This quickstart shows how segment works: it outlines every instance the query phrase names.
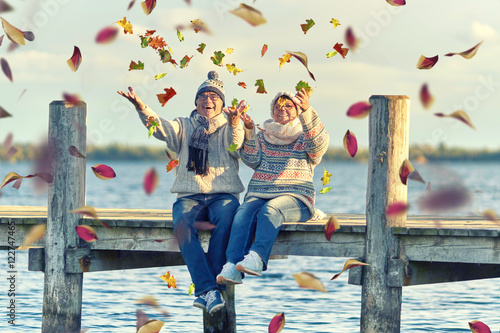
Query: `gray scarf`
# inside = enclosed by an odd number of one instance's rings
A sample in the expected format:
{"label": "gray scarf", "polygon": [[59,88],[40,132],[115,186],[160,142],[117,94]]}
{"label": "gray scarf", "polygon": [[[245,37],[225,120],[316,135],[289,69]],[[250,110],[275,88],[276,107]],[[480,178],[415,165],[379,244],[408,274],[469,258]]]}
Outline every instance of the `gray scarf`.
{"label": "gray scarf", "polygon": [[207,175],[209,167],[208,160],[208,142],[209,136],[221,128],[227,121],[222,112],[218,115],[210,119],[198,113],[197,110],[193,110],[190,115],[190,120],[195,128],[189,140],[189,154],[188,161],[186,166],[188,171],[193,171],[198,175]]}

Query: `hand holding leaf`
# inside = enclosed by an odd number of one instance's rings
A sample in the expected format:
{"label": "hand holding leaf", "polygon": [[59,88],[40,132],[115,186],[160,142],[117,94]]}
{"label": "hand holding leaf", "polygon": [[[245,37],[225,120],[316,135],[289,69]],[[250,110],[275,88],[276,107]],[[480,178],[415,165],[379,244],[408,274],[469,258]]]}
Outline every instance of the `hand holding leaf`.
{"label": "hand holding leaf", "polygon": [[297,93],[294,97],[294,101],[301,109],[301,111],[305,111],[306,110],[310,107],[309,100],[309,95],[305,89],[303,87],[301,90],[297,92]]}
{"label": "hand holding leaf", "polygon": [[238,122],[241,115],[246,108],[245,101],[243,100],[235,107],[223,108],[223,111],[226,115],[228,119],[228,122],[231,127],[234,127],[238,125]]}
{"label": "hand holding leaf", "polygon": [[126,98],[134,105],[136,109],[141,111],[146,110],[147,106],[134,91],[132,87],[128,87],[129,92],[127,93],[123,91],[117,91],[119,92],[117,93]]}

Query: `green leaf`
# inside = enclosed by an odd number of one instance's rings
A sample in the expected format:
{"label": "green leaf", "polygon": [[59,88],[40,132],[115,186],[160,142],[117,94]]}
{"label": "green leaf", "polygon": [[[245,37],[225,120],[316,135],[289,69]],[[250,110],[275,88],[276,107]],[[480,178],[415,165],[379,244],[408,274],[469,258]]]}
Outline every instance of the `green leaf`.
{"label": "green leaf", "polygon": [[197,51],[202,54],[203,54],[203,52],[206,46],[206,44],[202,43],[200,45],[199,43],[199,48],[197,48]]}
{"label": "green leaf", "polygon": [[154,76],[155,80],[157,80],[162,78],[168,73],[162,73],[155,75],[155,78]]}
{"label": "green leaf", "polygon": [[336,55],[338,52],[336,51],[331,51],[333,52],[328,52],[326,55],[327,58],[331,58],[331,57]]}
{"label": "green leaf", "polygon": [[129,71],[134,70],[144,70],[144,63],[140,61],[137,62],[139,63],[136,63],[133,61],[132,60],[129,66]]}
{"label": "green leaf", "polygon": [[141,47],[144,48],[145,48],[149,46],[149,42],[153,39],[150,37],[146,37],[140,36],[141,40]]}
{"label": "green leaf", "polygon": [[231,106],[234,108],[238,105],[238,101],[235,97],[231,102]]}
{"label": "green leaf", "polygon": [[258,87],[256,92],[262,94],[267,94],[267,92],[264,85],[263,79],[257,79],[255,85],[256,86]]}
{"label": "green leaf", "polygon": [[226,148],[227,150],[233,153],[236,152],[238,146],[236,145],[238,144],[231,144],[229,148]]}
{"label": "green leaf", "polygon": [[302,90],[303,87],[307,92],[313,91],[312,90],[312,89],[307,82],[305,82],[301,80],[301,81],[298,82],[295,88],[295,89],[297,92]]}
{"label": "green leaf", "polygon": [[324,187],[326,188],[322,188],[320,191],[320,194],[323,194],[328,192],[334,187]]}
{"label": "green leaf", "polygon": [[178,28],[177,30],[177,34],[179,41],[183,42],[184,41],[184,37],[180,30]]}
{"label": "green leaf", "polygon": [[180,68],[185,68],[188,64],[192,58],[194,56],[190,57],[189,58],[186,54],[186,56],[184,56],[182,60],[180,62]]}
{"label": "green leaf", "polygon": [[154,132],[156,128],[156,126],[160,126],[159,125],[156,121],[153,120],[149,129],[148,133],[148,137],[149,139]]}
{"label": "green leaf", "polygon": [[222,66],[221,64],[224,57],[225,56],[223,52],[222,54],[222,51],[215,51],[213,56],[210,58],[213,62],[215,65]]}
{"label": "green leaf", "polygon": [[313,26],[315,25],[315,23],[312,19],[308,19],[307,21],[306,19],[306,24],[301,24],[301,28],[304,33],[305,35],[309,29]]}
{"label": "green leaf", "polygon": [[164,63],[166,63],[170,61],[171,59],[171,54],[168,50],[160,49],[159,48],[158,52],[160,56],[161,61]]}
{"label": "green leaf", "polygon": [[191,284],[188,290],[188,295],[191,296],[191,295],[195,289],[195,287],[194,283],[191,283]]}

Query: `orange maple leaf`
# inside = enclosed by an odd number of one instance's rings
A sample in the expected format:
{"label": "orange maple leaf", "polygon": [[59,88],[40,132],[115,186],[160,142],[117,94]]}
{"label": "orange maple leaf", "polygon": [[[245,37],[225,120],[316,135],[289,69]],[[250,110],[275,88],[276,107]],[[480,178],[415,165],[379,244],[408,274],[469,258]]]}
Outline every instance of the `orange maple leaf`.
{"label": "orange maple leaf", "polygon": [[174,96],[176,95],[176,91],[171,87],[169,88],[164,88],[164,89],[166,93],[164,94],[157,94],[158,99],[159,101],[162,105],[162,107]]}
{"label": "orange maple leaf", "polygon": [[163,38],[163,37],[156,36],[152,38],[152,40],[147,44],[154,49],[162,48],[167,45]]}
{"label": "orange maple leaf", "polygon": [[146,30],[146,32],[145,36],[151,36],[157,31],[155,30]]}

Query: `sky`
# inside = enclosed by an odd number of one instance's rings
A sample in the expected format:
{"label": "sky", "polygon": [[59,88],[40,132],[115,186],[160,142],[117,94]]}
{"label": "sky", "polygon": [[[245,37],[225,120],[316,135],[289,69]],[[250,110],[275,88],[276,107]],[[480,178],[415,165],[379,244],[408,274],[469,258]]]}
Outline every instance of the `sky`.
{"label": "sky", "polygon": [[[500,39],[500,0],[469,1],[465,0],[408,0],[405,6],[393,7],[384,0],[335,1],[261,0],[243,2],[261,11],[268,22],[255,27],[229,12],[239,6],[240,1],[226,0],[204,1],[158,0],[155,9],[147,17],[138,1],[128,11],[129,0],[113,1],[27,0],[23,1],[3,0],[14,7],[13,11],[0,13],[0,17],[22,30],[34,32],[35,40],[8,52],[10,42],[5,37],[0,48],[0,56],[9,63],[13,76],[13,83],[0,71],[0,105],[14,117],[0,119],[0,141],[12,132],[15,143],[41,142],[47,137],[49,105],[52,100],[61,100],[63,93],[79,94],[87,104],[87,136],[89,145],[120,144],[162,146],[162,141],[150,138],[131,104],[116,92],[132,86],[143,100],[162,117],[168,119],[188,115],[194,108],[194,95],[210,70],[216,70],[224,83],[227,101],[244,99],[250,106],[249,113],[258,124],[270,117],[269,103],[277,92],[283,90],[292,91],[300,80],[307,81],[314,90],[310,100],[330,134],[330,147],[342,147],[342,140],[347,130],[355,134],[360,147],[368,147],[368,118],[356,119],[345,116],[349,106],[360,101],[367,101],[371,95],[406,95],[410,97],[410,144],[446,145],[455,147],[499,149],[498,137],[500,96]],[[165,38],[178,64],[185,55],[194,56],[186,68],[162,63],[153,49],[140,47],[140,36],[148,29]],[[133,25],[133,34],[124,34],[122,28],[116,40],[108,44],[95,43],[96,34],[106,26],[114,25],[124,17]],[[361,43],[355,51],[350,50],[344,60],[339,54],[330,58],[325,57],[337,42],[345,43],[345,31],[350,26]],[[278,60],[287,51],[300,51],[308,56],[309,68],[317,80],[310,79],[305,67],[294,58],[280,69]],[[216,50],[224,52],[228,47],[235,50],[224,58],[223,64],[233,64],[245,71],[233,76],[225,67],[214,65],[210,58]],[[449,114],[457,110],[464,110],[469,115],[476,131],[455,119],[435,117],[434,113]],[[430,109],[424,109],[419,99],[419,90],[425,82],[436,100]],[[431,70],[418,70],[416,66],[420,54],[429,57],[439,55],[439,62]],[[82,62],[77,72],[72,72],[66,62],[72,56],[74,46],[78,46],[82,54]],[[473,59],[465,59],[459,56],[445,57],[445,53],[465,51],[484,40]],[[162,107],[156,96],[171,86],[178,93]],[[196,32],[189,27],[189,21],[203,19],[211,33]],[[263,79],[268,94],[258,94],[254,85],[257,79]],[[128,71],[131,60],[145,62],[144,70]],[[299,26],[312,18],[316,23],[305,35]],[[183,26],[184,41],[179,41],[176,32],[178,26]],[[196,51],[200,43],[207,44],[203,54]],[[268,52],[261,57],[262,44],[268,44]],[[329,21],[336,18],[342,24],[335,28]],[[155,81],[154,75],[167,72],[164,78]],[[237,86],[237,82],[246,82],[247,89]]]}

